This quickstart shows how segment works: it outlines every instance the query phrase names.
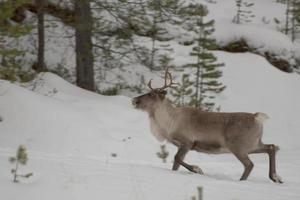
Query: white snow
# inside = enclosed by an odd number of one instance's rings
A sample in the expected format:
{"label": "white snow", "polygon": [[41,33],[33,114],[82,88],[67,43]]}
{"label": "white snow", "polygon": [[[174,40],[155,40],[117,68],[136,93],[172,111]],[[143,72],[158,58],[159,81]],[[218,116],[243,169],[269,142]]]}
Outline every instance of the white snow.
{"label": "white snow", "polygon": [[[238,181],[243,171],[243,165],[232,155],[210,155],[190,152],[185,160],[189,163],[199,165],[206,175],[193,174],[182,168],[175,172],[171,170],[173,158],[176,151],[174,146],[167,144],[167,149],[170,154],[165,164],[155,155],[159,150],[159,144],[150,133],[147,114],[136,110],[131,105],[130,98],[122,96],[107,97],[86,91],[75,86],[50,73],[43,73],[30,83],[19,85],[0,80],[0,126],[0,199],[9,200],[61,200],[103,199],[158,200],[188,200],[197,195],[197,186],[204,187],[204,199],[211,200],[282,200],[300,200],[300,162],[298,158],[300,153],[299,116],[300,110],[299,75],[283,73],[272,66],[261,56],[248,53],[238,53],[234,54],[215,51],[218,61],[224,63],[222,81],[228,88],[217,97],[217,103],[221,105],[221,110],[228,112],[265,112],[271,118],[264,123],[264,143],[273,143],[281,147],[277,155],[277,170],[285,184],[274,184],[268,177],[268,155],[250,155],[255,166],[247,181]],[[236,25],[231,23],[235,13],[235,0],[216,0],[216,5],[204,0],[196,0],[207,5],[210,11],[209,17],[216,20],[216,28],[215,37],[220,44],[225,44],[242,39],[246,40],[250,47],[262,52],[268,51],[289,60],[294,53],[299,58],[300,47],[298,43],[292,44],[289,38],[279,32],[273,18],[284,21],[284,6],[272,0],[255,0],[254,12],[256,16],[249,25]],[[59,25],[47,31],[46,62],[52,69],[58,63],[69,69],[74,70],[73,38],[71,29]],[[135,63],[124,67],[123,70],[114,69],[108,72],[106,82],[97,85],[102,89],[119,82],[121,73],[128,84],[139,84],[142,75],[147,80],[154,78],[154,84],[158,84],[160,74],[151,72],[139,64]],[[8,157],[14,155],[19,144],[23,144],[28,148],[29,160],[28,165],[20,167],[20,173],[33,172],[34,176],[26,180],[21,179],[20,183],[13,183],[10,170],[13,166],[8,162]],[[173,63],[180,66],[193,61],[189,53],[192,47],[179,45],[178,38],[168,42],[174,50],[168,54],[174,58]],[[168,27],[175,37],[181,37],[186,32],[172,27]],[[135,41],[146,46],[150,44],[148,39],[138,36]],[[33,42],[24,38],[18,42],[26,46]],[[261,19],[265,16],[270,23],[264,24]],[[172,72],[177,80],[180,72]]]}
{"label": "white snow", "polygon": [[[264,142],[269,143],[274,143],[282,147],[277,156],[278,173],[282,176],[285,183],[281,185],[271,182],[268,178],[268,161],[266,155],[250,155],[255,166],[248,180],[242,182],[238,181],[243,169],[242,165],[231,155],[222,155],[214,156],[190,152],[186,159],[187,162],[199,165],[204,170],[205,176],[193,174],[181,168],[178,172],[171,171],[172,161],[175,149],[172,145],[167,145],[170,154],[165,165],[155,155],[159,148],[159,144],[150,133],[147,115],[132,108],[129,98],[120,96],[116,97],[107,97],[91,93],[76,87],[49,73],[40,75],[32,92],[32,85],[25,88],[4,81],[0,81],[0,112],[3,120],[0,124],[0,194],[7,199],[65,199],[92,199],[96,198],[111,199],[187,199],[196,194],[196,186],[204,186],[204,199],[269,199],[278,200],[287,199],[296,200],[300,198],[299,188],[300,184],[300,162],[297,158],[300,153],[298,127],[300,122],[298,117],[300,96],[297,92],[300,81],[296,74],[285,74],[271,66],[260,56],[249,54],[232,54],[220,52],[216,52],[219,60],[226,63],[224,70],[224,81],[227,87],[223,94],[217,98],[224,111],[231,111],[266,112],[270,117],[265,126]],[[12,167],[7,160],[9,156],[14,154],[19,144],[24,144],[28,148],[29,158],[27,166],[21,168],[21,172],[33,172],[34,176],[17,184],[13,183],[9,172]],[[112,153],[118,154],[113,158]]]}
{"label": "white snow", "polygon": [[263,56],[266,51],[271,55],[273,55],[278,58],[282,58],[287,60],[291,62],[293,61],[294,53],[294,45],[288,36],[284,35],[284,34],[277,31],[259,26],[251,25],[236,24],[232,23],[226,23],[226,21],[220,21],[215,24],[216,30],[214,34],[214,39],[215,37],[217,43],[221,46],[225,46],[233,42],[237,42],[243,40],[247,43],[252,51],[259,53]]}

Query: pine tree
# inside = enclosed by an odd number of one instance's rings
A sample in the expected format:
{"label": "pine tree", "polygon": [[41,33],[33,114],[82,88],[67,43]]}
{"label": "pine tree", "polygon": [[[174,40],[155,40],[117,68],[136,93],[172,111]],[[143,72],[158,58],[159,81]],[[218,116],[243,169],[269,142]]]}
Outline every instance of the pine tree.
{"label": "pine tree", "polygon": [[[130,42],[133,35],[133,30],[131,30],[131,27],[136,27],[129,25],[129,19],[131,15],[136,16],[139,10],[135,8],[131,8],[132,4],[127,1],[112,1],[94,0],[90,0],[94,5],[92,6],[93,18],[93,51],[94,55],[95,63],[94,69],[96,82],[102,82],[106,80],[107,71],[117,68],[121,68],[123,66],[124,62],[129,54],[133,52],[128,49],[131,47]],[[126,11],[130,10],[130,12]]]}
{"label": "pine tree", "polygon": [[[291,5],[290,9],[291,17],[290,15],[291,25],[290,29],[291,35],[291,40],[294,41],[295,41],[296,38],[298,33],[299,33],[300,19],[300,1],[298,0],[291,0],[293,1],[289,4]],[[289,29],[288,27],[287,30]]]}
{"label": "pine tree", "polygon": [[[172,38],[168,33],[165,24],[168,23],[174,23],[173,19],[177,12],[181,4],[180,0],[150,0],[147,4],[147,9],[149,9],[147,16],[148,20],[148,26],[150,27],[147,32],[147,36],[151,37],[151,44],[152,42],[150,53],[149,64],[149,68],[152,70],[156,68],[157,63],[156,61],[159,56],[157,56],[159,48],[166,51],[172,51],[168,44],[164,44],[158,45],[158,41],[165,42],[171,40]],[[158,68],[167,67],[165,66],[158,66]]]}
{"label": "pine tree", "polygon": [[[284,28],[280,31],[283,31],[285,34],[290,36],[292,41],[296,41],[295,40],[299,31],[300,21],[300,1],[298,0],[283,0],[279,2],[282,3],[284,3],[286,8],[285,13],[285,17]],[[279,19],[276,19],[277,21],[278,22],[274,21],[278,24],[281,22],[277,20]]]}
{"label": "pine tree", "polygon": [[251,10],[249,9],[255,4],[253,3],[249,3],[245,0],[236,0],[237,12],[233,20],[234,23],[239,24],[251,22],[251,18],[253,18],[255,16]]}
{"label": "pine tree", "polygon": [[166,151],[166,146],[165,145],[161,145],[160,147],[161,151],[159,152],[157,152],[157,156],[162,159],[163,162],[166,163],[166,158],[167,158],[169,154],[167,150]]}
{"label": "pine tree", "polygon": [[21,145],[18,148],[16,155],[9,158],[9,161],[14,164],[15,162],[15,168],[12,169],[11,172],[13,175],[13,180],[14,182],[18,182],[18,177],[21,177],[28,178],[34,174],[32,173],[28,173],[24,175],[22,175],[18,174],[19,165],[26,165],[27,161],[28,161],[28,157],[25,146]]}
{"label": "pine tree", "polygon": [[25,80],[30,74],[22,70],[22,64],[19,59],[26,53],[15,44],[18,39],[23,36],[29,33],[32,29],[32,27],[28,25],[12,23],[10,19],[14,14],[15,9],[19,6],[29,1],[27,0],[17,0],[11,1],[0,2],[0,78],[5,79],[12,81]]}
{"label": "pine tree", "polygon": [[183,74],[181,78],[181,84],[178,86],[173,88],[173,90],[171,90],[171,94],[174,98],[174,102],[179,106],[185,106],[189,104],[189,100],[188,97],[192,94],[192,90],[193,91],[191,87],[193,86],[193,81],[192,83],[189,79],[189,75],[187,74]]}
{"label": "pine tree", "polygon": [[291,14],[290,9],[291,9],[290,6],[290,0],[286,0],[286,11],[285,15],[286,13],[285,24],[285,29],[284,31],[286,35],[289,33],[290,25],[289,27],[290,19],[290,12]]}
{"label": "pine tree", "polygon": [[190,104],[196,108],[200,108],[206,110],[213,110],[215,104],[212,100],[214,99],[216,93],[222,92],[226,88],[217,80],[222,76],[222,72],[218,69],[224,65],[221,63],[217,63],[217,59],[214,55],[209,49],[213,49],[216,45],[215,40],[211,38],[211,35],[214,31],[214,20],[205,21],[205,16],[209,13],[206,7],[200,4],[196,4],[194,5],[190,5],[187,9],[192,21],[194,21],[194,26],[191,26],[196,35],[196,44],[191,51],[190,55],[196,58],[196,62],[188,64],[187,63],[187,67],[191,67],[195,70],[194,91],[191,96],[191,100]]}

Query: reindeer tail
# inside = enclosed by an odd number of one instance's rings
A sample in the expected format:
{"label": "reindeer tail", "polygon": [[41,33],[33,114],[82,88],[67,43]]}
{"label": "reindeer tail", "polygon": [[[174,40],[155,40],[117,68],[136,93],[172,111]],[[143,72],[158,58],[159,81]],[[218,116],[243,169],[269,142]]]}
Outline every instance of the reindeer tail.
{"label": "reindeer tail", "polygon": [[269,120],[269,116],[268,115],[264,113],[258,112],[259,113],[255,113],[254,116],[257,121],[261,123],[264,123],[268,118]]}

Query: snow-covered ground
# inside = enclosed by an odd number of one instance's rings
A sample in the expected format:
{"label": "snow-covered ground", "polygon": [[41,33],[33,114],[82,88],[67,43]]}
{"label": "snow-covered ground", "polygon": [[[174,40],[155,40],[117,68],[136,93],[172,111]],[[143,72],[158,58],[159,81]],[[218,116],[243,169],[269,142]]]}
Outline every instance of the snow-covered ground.
{"label": "snow-covered ground", "polygon": [[[243,54],[233,54],[221,52],[215,52],[220,61],[225,63],[223,81],[227,88],[218,99],[223,111],[242,111],[255,112],[260,111],[268,113],[270,120],[265,123],[264,142],[269,143],[274,143],[282,147],[277,156],[278,174],[283,177],[284,184],[275,184],[268,179],[268,162],[267,155],[250,155],[255,165],[248,181],[238,182],[244,167],[231,154],[215,156],[190,152],[185,161],[201,166],[206,175],[193,174],[182,168],[178,172],[171,171],[173,157],[176,149],[171,145],[167,145],[167,149],[170,153],[167,163],[163,163],[156,155],[159,150],[159,144],[150,133],[146,114],[132,108],[129,98],[121,96],[113,97],[102,96],[85,91],[70,84],[50,73],[41,74],[35,81],[24,88],[5,81],[0,81],[0,114],[3,120],[0,124],[0,189],[1,199],[10,200],[46,200],[61,199],[65,200],[88,199],[130,199],[134,200],[147,199],[171,199],[178,200],[189,199],[197,194],[196,186],[204,187],[204,199],[216,200],[220,199],[267,200],[285,199],[296,200],[300,199],[300,172],[299,148],[300,140],[299,129],[300,97],[299,90],[300,80],[298,75],[284,73],[271,66],[265,59],[260,56],[247,53]],[[8,157],[14,154],[19,144],[23,144],[28,148],[29,160],[27,165],[20,168],[21,172],[33,172],[34,176],[17,184],[12,182],[10,170],[13,166],[8,161]]]}
{"label": "snow-covered ground", "polygon": [[[160,149],[160,145],[150,133],[147,114],[133,109],[130,102],[130,98],[122,96],[107,97],[88,92],[68,83],[55,75],[48,73],[41,74],[31,83],[21,86],[0,79],[0,116],[3,120],[0,124],[0,199],[7,200],[61,200],[103,199],[158,200],[188,200],[197,195],[197,186],[204,187],[204,199],[211,200],[284,200],[300,200],[300,162],[298,158],[300,153],[299,116],[300,110],[299,75],[283,73],[272,66],[261,56],[248,53],[239,53],[235,54],[215,51],[218,61],[224,63],[222,81],[228,88],[216,98],[222,111],[231,112],[239,111],[267,113],[271,118],[265,123],[264,138],[265,143],[274,143],[282,148],[277,155],[277,170],[285,184],[276,184],[268,179],[268,155],[250,155],[255,165],[247,181],[238,181],[243,171],[243,165],[231,154],[215,156],[190,152],[185,160],[189,163],[199,165],[206,175],[193,174],[182,168],[176,172],[170,170],[176,149],[168,143],[167,148],[170,154],[165,164],[155,155]],[[216,0],[215,4],[205,0],[194,0],[206,4],[210,11],[208,17],[216,20],[216,31],[214,36],[219,44],[227,44],[233,41],[243,39],[260,52],[268,51],[288,59],[293,54],[300,58],[300,44],[290,42],[289,38],[277,30],[279,25],[274,23],[275,16],[279,21],[284,21],[284,5],[278,3],[274,0],[256,0],[253,9],[255,16],[250,24],[239,26],[231,23],[235,13],[234,0]],[[61,26],[47,30],[46,62],[51,69],[59,63],[70,70],[74,68],[73,38],[64,37],[72,34],[72,30]],[[147,79],[155,78],[154,84],[158,84],[159,73],[152,73],[137,63],[125,67],[125,72],[114,69],[107,79],[112,85],[119,81],[117,73],[122,73],[126,82],[133,85],[139,83],[141,74]],[[15,184],[9,170],[14,167],[8,162],[8,157],[14,155],[19,144],[23,144],[28,148],[29,160],[28,165],[20,167],[20,172],[34,172],[33,177]],[[180,45],[176,39],[169,42],[174,51],[169,53],[178,67],[191,61],[189,54],[191,48]],[[136,41],[146,46],[150,44],[144,37],[137,37]],[[19,41],[26,47],[26,41]],[[178,78],[178,72],[172,72]]]}

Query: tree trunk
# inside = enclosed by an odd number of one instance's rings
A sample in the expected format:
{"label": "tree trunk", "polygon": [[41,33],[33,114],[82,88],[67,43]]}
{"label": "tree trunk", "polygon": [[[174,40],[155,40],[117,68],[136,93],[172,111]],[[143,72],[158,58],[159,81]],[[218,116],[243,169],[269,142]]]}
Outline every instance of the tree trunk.
{"label": "tree trunk", "polygon": [[[48,0],[43,0],[44,6],[44,13],[46,13],[55,17],[61,20],[64,24],[69,26],[74,27],[75,15],[75,13],[73,9],[65,7],[61,7],[56,3],[54,3]],[[35,0],[33,1],[26,1],[14,10],[13,13],[12,17],[10,19],[18,23],[21,23],[26,17],[25,11],[29,11],[33,13],[37,13],[38,8],[39,0]]]}
{"label": "tree trunk", "polygon": [[286,10],[286,15],[285,30],[285,34],[287,35],[289,31],[289,23],[290,17],[289,19],[290,11],[290,0],[287,0],[286,5],[287,5]]}
{"label": "tree trunk", "polygon": [[37,8],[38,29],[38,53],[37,64],[36,69],[38,72],[45,71],[44,54],[45,39],[44,32],[44,11],[45,1],[43,0],[36,0]]}
{"label": "tree trunk", "polygon": [[238,7],[237,14],[236,18],[237,16],[236,20],[236,24],[240,24],[240,19],[241,11],[241,7],[242,1],[240,1],[237,6]]}
{"label": "tree trunk", "polygon": [[296,10],[295,12],[296,8],[296,0],[292,0],[292,8],[291,13],[292,11],[292,15],[291,24],[292,22],[291,27],[292,25],[291,30],[291,36],[292,42],[294,42],[296,35],[296,23],[295,25],[296,17],[296,12],[295,14]]}
{"label": "tree trunk", "polygon": [[94,76],[93,62],[92,43],[92,18],[90,4],[90,0],[75,0],[75,30],[76,44],[75,48],[76,54],[76,67],[77,79],[76,81],[78,86],[91,91],[95,91]]}
{"label": "tree trunk", "polygon": [[157,31],[156,33],[157,26],[156,17],[155,15],[153,19],[152,32],[152,36],[151,34],[152,40],[152,48],[151,52],[150,69],[151,71],[154,70],[154,60],[156,51],[155,47],[156,37]]}

